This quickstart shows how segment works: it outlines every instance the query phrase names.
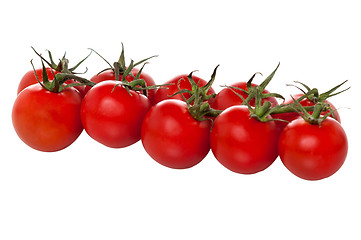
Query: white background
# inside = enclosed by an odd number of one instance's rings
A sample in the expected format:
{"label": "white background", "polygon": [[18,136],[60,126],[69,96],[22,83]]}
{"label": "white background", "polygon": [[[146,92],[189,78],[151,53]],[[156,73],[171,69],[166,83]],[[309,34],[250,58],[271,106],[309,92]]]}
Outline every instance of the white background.
{"label": "white background", "polygon": [[[361,239],[360,220],[361,213],[360,180],[361,165],[358,147],[360,130],[356,116],[358,109],[356,98],[360,87],[361,49],[360,25],[361,17],[356,1],[195,1],[56,1],[2,2],[0,7],[1,33],[1,65],[0,200],[0,240],[21,239],[108,239],[229,239]],[[278,158],[266,171],[253,175],[242,175],[230,172],[219,164],[211,153],[197,166],[186,170],[174,170],[161,166],[147,156],[140,142],[126,149],[110,149],[99,144],[83,133],[75,143],[63,151],[52,153],[39,152],[29,148],[17,136],[11,124],[11,109],[16,96],[17,85],[24,73],[31,69],[30,58],[40,68],[40,63],[30,46],[43,53],[49,48],[57,59],[66,51],[70,64],[74,64],[89,53],[88,48],[94,48],[111,62],[118,60],[122,42],[124,43],[127,60],[138,60],[158,54],[143,70],[153,76],[157,83],[162,83],[177,74],[198,70],[197,75],[208,80],[215,66],[220,63],[214,87],[218,91],[221,84],[247,80],[256,71],[262,72],[264,77],[258,75],[254,82],[259,83],[281,62],[280,67],[268,89],[288,96],[294,89],[285,85],[294,81],[302,81],[323,92],[345,80],[352,89],[330,100],[340,109],[343,126],[349,138],[349,154],[343,167],[330,178],[314,182],[302,180],[289,173]],[[94,54],[78,70],[89,69],[85,76],[89,77],[108,66]]]}

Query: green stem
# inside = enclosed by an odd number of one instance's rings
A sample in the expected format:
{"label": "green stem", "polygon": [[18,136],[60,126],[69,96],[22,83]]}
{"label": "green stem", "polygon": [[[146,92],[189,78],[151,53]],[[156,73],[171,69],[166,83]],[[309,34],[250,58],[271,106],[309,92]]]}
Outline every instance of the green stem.
{"label": "green stem", "polygon": [[[288,113],[297,112],[296,107],[292,104],[288,104],[290,105],[286,105],[278,107],[272,108],[271,113],[272,114],[277,114]],[[306,106],[304,107],[307,112],[312,111],[314,111],[315,106]]]}
{"label": "green stem", "polygon": [[56,79],[61,83],[60,85],[66,81],[72,79],[78,82],[91,87],[95,86],[95,83],[90,81],[90,80],[83,78],[73,74],[62,73],[58,73],[57,75],[56,73]]}
{"label": "green stem", "polygon": [[137,86],[142,86],[140,87],[145,88],[146,86],[145,81],[142,79],[137,79],[139,80],[135,80],[128,83],[128,85],[129,85],[131,89],[133,89]]}
{"label": "green stem", "polygon": [[313,118],[318,119],[320,116],[322,112],[324,107],[322,103],[317,103],[314,107],[313,113],[312,116]]}
{"label": "green stem", "polygon": [[255,114],[260,118],[263,118],[266,114],[267,113],[268,113],[271,107],[271,103],[269,101],[265,101],[263,105],[255,109],[256,110]]}
{"label": "green stem", "polygon": [[206,113],[205,116],[212,117],[216,117],[222,113],[223,111],[224,110],[220,110],[212,109]]}
{"label": "green stem", "polygon": [[200,105],[199,110],[201,113],[208,111],[210,108],[209,103],[205,102],[204,103]]}

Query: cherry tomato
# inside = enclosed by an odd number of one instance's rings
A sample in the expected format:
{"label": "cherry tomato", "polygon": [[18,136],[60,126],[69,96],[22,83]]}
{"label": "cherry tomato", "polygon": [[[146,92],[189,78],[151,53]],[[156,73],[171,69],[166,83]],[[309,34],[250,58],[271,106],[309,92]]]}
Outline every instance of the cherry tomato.
{"label": "cherry tomato", "polygon": [[211,149],[214,155],[219,162],[228,169],[236,173],[251,174],[264,170],[272,164],[278,156],[277,147],[279,132],[277,127],[274,121],[261,122],[254,118],[251,119],[249,109],[245,106],[232,106],[223,111],[215,120],[211,133],[210,138]]}
{"label": "cherry tomato", "polygon": [[72,88],[68,88],[59,93],[54,93],[44,89],[40,84],[33,84],[19,93],[14,103],[12,113],[12,119],[15,130],[21,140],[31,147],[38,150],[48,152],[58,151],[67,147],[75,141],[81,133],[83,129],[81,122],[80,115],[81,97],[78,91]]}
{"label": "cherry tomato", "polygon": [[142,125],[142,130],[141,135],[142,143],[147,153],[156,161],[161,164],[170,168],[179,169],[185,169],[194,166],[203,160],[210,150],[209,138],[211,123],[208,121],[197,121],[188,112],[187,104],[183,101],[175,99],[167,99],[153,106],[146,116]]}
{"label": "cherry tomato", "polygon": [[[272,117],[275,118],[285,120],[289,122],[277,121],[277,125],[282,129],[290,122],[300,117],[300,115],[296,112],[288,112],[290,113],[273,114]],[[327,100],[325,100],[325,103],[329,104],[330,108],[334,110],[334,114],[329,116],[334,118],[339,122],[341,122],[340,116],[338,112],[333,104]],[[307,106],[314,106],[315,104],[314,102],[306,98],[305,98],[300,101],[301,105],[306,107]],[[293,98],[289,98],[284,101],[283,104],[289,104],[293,102]],[[302,96],[304,95],[302,94],[296,94],[292,96],[295,100],[296,100]],[[330,112],[330,110],[326,111],[321,114],[324,115]],[[308,113],[312,114],[312,111]]]}
{"label": "cherry tomato", "polygon": [[[165,82],[164,84],[170,84],[164,87],[158,88],[155,94],[155,103],[157,103],[167,99],[173,99],[184,100],[180,93],[171,97],[169,97],[179,91],[179,89],[181,89],[192,90],[192,88],[191,84],[188,79],[188,75],[187,74],[183,74],[175,77],[170,80]],[[200,83],[199,84],[199,87],[201,87],[207,84],[207,83],[208,82],[203,79],[193,75],[192,77],[196,84]],[[207,95],[211,95],[211,94],[215,93],[214,89],[211,87],[208,92]],[[183,96],[187,99],[190,97],[190,94],[184,92]],[[213,98],[212,98],[207,102],[211,103],[213,102]],[[178,87],[179,84],[179,88]]]}
{"label": "cherry tomato", "polygon": [[309,124],[301,118],[298,118],[286,126],[282,132],[280,137],[278,146],[280,158],[287,169],[300,178],[308,180],[318,180],[329,177],[339,170],[346,158],[348,147],[347,137],[341,125],[335,120],[331,118],[327,118],[322,122],[321,126]]}
{"label": "cherry tomato", "polygon": [[[238,105],[242,105],[243,101],[238,95],[233,92],[230,88],[226,87],[226,88],[222,89],[216,96],[212,105],[211,106],[212,108],[220,110],[224,110],[232,106]],[[269,97],[262,99],[262,104],[266,101],[270,102],[272,107],[273,107],[279,104],[278,103],[275,97]],[[232,84],[231,87],[236,87],[242,89],[247,90],[247,83],[245,82],[239,82]],[[242,91],[238,89],[233,89],[234,91],[240,95],[245,99],[249,96],[248,95]],[[252,106],[255,106],[255,99],[254,98],[248,103]],[[269,91],[265,90],[264,89],[263,93],[269,93]],[[253,88],[254,87],[258,85],[253,83],[252,83]]]}
{"label": "cherry tomato", "polygon": [[[115,74],[113,70],[107,70],[105,71],[93,76],[90,80],[91,81],[95,83],[99,83],[106,80],[115,80]],[[155,82],[152,77],[148,74],[142,71],[140,76],[141,77],[139,78],[144,80],[147,86],[154,86]],[[155,102],[154,98],[155,96],[156,89],[149,89],[151,90],[147,90],[147,96],[150,101],[153,105]],[[140,69],[134,68],[133,68],[131,72],[135,77],[138,73]],[[135,79],[131,75],[127,75],[125,79],[129,82],[133,81]],[[87,86],[86,88],[85,86],[85,92],[88,92],[91,87]],[[120,76],[120,81],[122,77],[123,76]]]}
{"label": "cherry tomato", "polygon": [[[22,78],[20,82],[18,87],[17,94],[18,94],[25,88],[31,85],[38,83],[38,82],[36,78],[37,75],[39,81],[42,82],[43,80],[43,68],[35,69],[36,75],[35,75],[34,70],[31,70],[26,73]],[[61,73],[59,71],[53,70],[50,68],[46,68],[46,72],[50,82],[51,81],[52,81],[57,73]],[[77,89],[82,97],[85,95],[85,86],[76,86],[73,88]],[[65,82],[65,84],[70,84],[76,82],[74,80],[70,79]]]}
{"label": "cherry tomato", "polygon": [[131,145],[140,140],[141,132],[141,126],[143,119],[151,106],[149,99],[144,95],[132,90],[127,91],[127,89],[121,85],[117,85],[117,82],[113,80],[107,80],[97,84],[88,91],[83,100],[81,108],[81,118],[84,128],[90,137],[103,144],[106,146],[114,148],[121,148]]}

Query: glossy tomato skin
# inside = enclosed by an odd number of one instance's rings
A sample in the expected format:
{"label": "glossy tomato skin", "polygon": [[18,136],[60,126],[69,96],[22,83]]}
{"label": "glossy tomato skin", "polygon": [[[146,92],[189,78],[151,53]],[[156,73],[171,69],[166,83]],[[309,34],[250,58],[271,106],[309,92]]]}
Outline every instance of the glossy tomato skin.
{"label": "glossy tomato skin", "polygon": [[[271,116],[274,118],[285,120],[288,122],[278,121],[277,120],[277,125],[282,129],[287,126],[288,123],[300,117],[300,115],[296,112],[291,112],[289,113],[275,114]],[[325,103],[329,104],[330,106],[334,111],[334,117],[333,115],[329,116],[332,117],[341,123],[341,119],[339,114],[335,107],[332,103],[325,99]],[[306,98],[305,98],[300,101],[301,106],[313,106],[316,104],[315,103]],[[289,104],[293,102],[293,98],[288,98],[282,103],[285,104]],[[296,100],[302,96],[304,95],[302,94],[296,94],[292,96]],[[323,112],[323,114],[326,114],[330,111],[325,111],[327,112]],[[312,114],[312,111],[308,113]]]}
{"label": "glossy tomato skin", "polygon": [[346,158],[348,149],[347,137],[341,125],[335,120],[331,118],[327,118],[322,122],[321,126],[309,124],[301,118],[298,118],[286,126],[282,132],[279,141],[279,146],[278,146],[280,158],[285,166],[289,170],[295,175],[303,179],[310,180],[318,180],[329,177],[339,170]]}
{"label": "glossy tomato skin", "polygon": [[19,93],[14,103],[12,113],[12,119],[14,128],[21,140],[31,147],[37,150],[47,152],[52,152],[61,150],[69,146],[76,140],[83,130],[80,117],[80,108],[82,99],[78,91],[72,88],[68,88],[59,93],[53,93],[42,88],[40,84],[33,84]]}
{"label": "glossy tomato skin", "polygon": [[148,154],[157,162],[167,167],[175,169],[186,169],[194,166],[203,160],[210,150],[209,138],[211,123],[208,121],[197,121],[189,114],[186,103],[183,101],[175,99],[167,99],[153,106],[146,116],[143,123],[141,137],[143,146]]}
{"label": "glossy tomato skin", "polygon": [[[115,80],[115,74],[113,70],[107,70],[105,71],[100,73],[93,76],[90,80],[91,81],[95,83],[99,83],[106,80]],[[139,78],[144,80],[147,86],[154,86],[155,82],[152,77],[148,74],[142,71],[142,72]],[[147,96],[150,101],[153,105],[155,101],[154,98],[156,90],[157,89],[151,89],[147,91]],[[138,73],[140,69],[134,68],[133,68],[131,72],[135,77]],[[134,80],[134,77],[133,77],[129,75],[125,77],[127,81],[130,82]],[[86,88],[85,86],[85,92],[89,91],[91,87],[87,86]],[[120,76],[120,81],[122,77],[123,76]]]}
{"label": "glossy tomato skin", "polygon": [[[218,110],[224,110],[232,106],[239,105],[243,104],[243,100],[229,88],[226,87],[223,89],[217,94],[211,107]],[[273,107],[279,104],[278,103],[275,97],[270,97],[262,99],[262,104],[266,101],[270,102],[272,107]],[[246,90],[247,90],[247,83],[245,82],[238,82],[231,85],[229,86],[240,88]],[[240,95],[245,99],[249,96],[248,95],[242,91],[238,89],[233,89],[234,91]],[[254,107],[255,105],[255,101],[253,98],[249,103],[250,105]],[[263,93],[269,93],[269,91],[265,90],[264,89]],[[253,83],[252,83],[253,88],[254,87],[258,85]]]}
{"label": "glossy tomato skin", "polygon": [[114,148],[121,148],[129,146],[140,140],[141,129],[141,125],[144,118],[151,106],[149,99],[142,94],[131,90],[129,92],[121,85],[116,86],[117,82],[113,80],[105,80],[107,81],[100,82],[88,91],[83,100],[81,108],[81,118],[84,128],[90,137],[106,146]]}
{"label": "glossy tomato skin", "polygon": [[223,111],[215,120],[211,133],[210,138],[211,149],[214,155],[219,162],[228,169],[234,172],[244,174],[253,174],[264,170],[272,164],[278,156],[277,147],[279,132],[277,127],[274,121],[262,122],[250,117],[249,109],[245,106],[232,106]]}
{"label": "glossy tomato skin", "polygon": [[[186,74],[181,74],[165,82],[164,84],[171,84],[164,87],[158,88],[155,94],[155,103],[157,103],[167,99],[173,99],[184,100],[180,94],[175,95],[171,97],[168,97],[179,91],[178,86],[179,83],[179,88],[182,89],[192,90],[192,87],[188,79],[188,75]],[[196,76],[192,76],[192,77],[197,85],[199,82],[199,87],[201,87],[207,84],[207,83],[208,82],[203,79]],[[215,93],[214,89],[211,87],[208,92],[207,95],[211,95],[211,94]],[[183,94],[186,99],[190,98],[190,94],[186,93]],[[212,98],[207,101],[211,104],[213,102],[213,98]]]}
{"label": "glossy tomato skin", "polygon": [[[38,83],[36,76],[38,77],[39,81],[42,82],[43,80],[43,69],[41,68],[36,70],[35,69],[36,75],[35,77],[34,69],[29,71],[22,77],[18,86],[17,94],[18,94],[25,88],[31,85]],[[54,75],[55,75],[61,72],[54,70],[50,68],[46,68],[46,71],[49,81],[51,81],[54,79]],[[74,88],[79,92],[82,97],[85,95],[85,86],[75,86]],[[76,82],[74,80],[70,79],[65,82],[65,84],[70,84]]]}

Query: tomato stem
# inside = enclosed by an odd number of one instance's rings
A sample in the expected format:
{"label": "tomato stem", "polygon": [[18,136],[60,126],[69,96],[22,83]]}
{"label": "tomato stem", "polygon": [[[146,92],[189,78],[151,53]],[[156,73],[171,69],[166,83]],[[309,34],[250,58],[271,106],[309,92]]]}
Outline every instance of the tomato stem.
{"label": "tomato stem", "polygon": [[95,83],[85,78],[78,76],[74,74],[62,73],[58,73],[57,75],[56,73],[55,79],[57,79],[60,84],[62,84],[66,82],[68,80],[72,79],[81,84],[82,85],[91,86],[92,88],[95,84]]}
{"label": "tomato stem", "polygon": [[258,117],[263,118],[267,115],[268,115],[269,111],[271,107],[271,103],[269,101],[265,101],[263,105],[255,109],[255,113]]}
{"label": "tomato stem", "polygon": [[313,113],[312,116],[311,114],[312,118],[318,119],[320,116],[322,112],[325,107],[324,104],[323,104],[319,102],[315,104],[314,107]]}

